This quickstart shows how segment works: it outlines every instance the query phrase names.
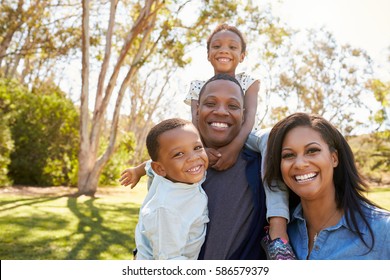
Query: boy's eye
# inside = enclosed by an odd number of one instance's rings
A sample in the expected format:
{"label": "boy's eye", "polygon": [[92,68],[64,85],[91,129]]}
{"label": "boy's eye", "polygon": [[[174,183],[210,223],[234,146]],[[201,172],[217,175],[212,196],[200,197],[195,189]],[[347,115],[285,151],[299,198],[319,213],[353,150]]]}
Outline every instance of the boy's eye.
{"label": "boy's eye", "polygon": [[183,152],[179,152],[175,154],[174,154],[173,158],[177,158],[182,156],[185,154]]}
{"label": "boy's eye", "polygon": [[201,145],[197,146],[193,149],[195,150],[199,150],[203,149],[203,146]]}

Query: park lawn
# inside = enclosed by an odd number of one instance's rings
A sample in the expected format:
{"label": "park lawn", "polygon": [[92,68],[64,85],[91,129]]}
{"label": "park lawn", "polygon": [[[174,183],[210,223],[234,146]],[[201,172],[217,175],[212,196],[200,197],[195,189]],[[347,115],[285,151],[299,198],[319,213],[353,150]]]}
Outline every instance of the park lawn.
{"label": "park lawn", "polygon": [[[64,195],[35,195],[8,193],[0,193],[0,259],[5,260],[65,260],[69,259],[76,260],[84,259],[97,260],[127,260],[132,259],[132,251],[135,247],[134,236],[134,229],[137,223],[139,207],[146,193],[146,188],[144,183],[132,190],[122,187],[101,188],[102,192],[98,192],[97,199],[83,196],[78,198]],[[390,209],[390,188],[377,188],[367,196],[385,209]]]}
{"label": "park lawn", "polygon": [[0,194],[0,260],[34,260],[38,259],[53,260],[65,260],[69,259],[76,260],[82,259],[99,260],[109,260],[116,259],[125,260],[132,259],[132,251],[135,247],[134,236],[134,231],[138,218],[139,204],[133,202],[129,188],[116,187],[112,193],[105,188],[104,194],[98,194],[97,198],[64,196],[44,196],[30,195]]}

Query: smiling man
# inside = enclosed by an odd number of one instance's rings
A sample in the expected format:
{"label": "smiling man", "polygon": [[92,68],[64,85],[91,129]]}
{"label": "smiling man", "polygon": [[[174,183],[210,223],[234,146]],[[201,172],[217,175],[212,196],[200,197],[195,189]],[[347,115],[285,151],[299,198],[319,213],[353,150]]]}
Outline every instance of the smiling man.
{"label": "smiling man", "polygon": [[[244,148],[235,164],[229,169],[222,171],[209,168],[203,187],[208,197],[209,216],[210,220],[207,231],[206,238],[199,259],[265,259],[265,254],[260,244],[266,222],[265,216],[266,212],[265,201],[265,196],[260,174],[261,158],[260,154],[248,150]],[[244,111],[243,107],[244,101],[243,92],[236,79],[228,75],[221,74],[215,76],[205,84],[200,94],[197,115],[199,132],[206,147],[216,149],[230,143],[240,131],[244,120]]]}

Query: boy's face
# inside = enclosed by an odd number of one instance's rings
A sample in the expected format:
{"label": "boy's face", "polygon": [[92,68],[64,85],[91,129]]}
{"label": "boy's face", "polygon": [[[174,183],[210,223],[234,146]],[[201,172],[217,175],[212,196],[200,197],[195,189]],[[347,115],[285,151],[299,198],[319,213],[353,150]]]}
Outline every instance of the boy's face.
{"label": "boy's face", "polygon": [[214,69],[215,74],[221,73],[225,73],[229,74],[234,75],[238,64],[243,61],[245,55],[242,51],[241,39],[237,34],[231,31],[225,30],[217,33],[211,38],[210,42],[210,46],[208,52],[208,59],[212,65]]}
{"label": "boy's face", "polygon": [[232,81],[226,80],[216,80],[207,84],[206,87],[200,97],[199,102],[197,115],[198,119],[198,128],[206,147],[217,149],[230,143],[238,134],[242,126],[244,120],[243,105],[244,102],[240,87]]}
{"label": "boy's face", "polygon": [[166,178],[174,182],[179,182],[191,184],[201,181],[208,167],[208,158],[202,143],[198,132],[192,124],[190,124],[167,131],[160,135],[158,139],[160,146],[157,161],[152,162],[152,168],[157,174]]}

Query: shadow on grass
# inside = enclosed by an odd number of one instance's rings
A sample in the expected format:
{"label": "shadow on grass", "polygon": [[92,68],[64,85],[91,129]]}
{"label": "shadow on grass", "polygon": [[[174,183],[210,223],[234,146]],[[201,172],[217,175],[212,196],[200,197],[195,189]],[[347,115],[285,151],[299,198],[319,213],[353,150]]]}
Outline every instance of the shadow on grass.
{"label": "shadow on grass", "polygon": [[[66,259],[88,259],[93,260],[102,259],[102,253],[107,252],[112,245],[117,248],[121,247],[129,253],[129,260],[133,249],[129,246],[134,243],[133,233],[129,232],[123,232],[104,225],[104,220],[101,215],[99,208],[95,206],[95,202],[99,198],[91,198],[83,203],[77,201],[78,197],[69,197],[67,205],[70,210],[78,219],[78,224],[76,234],[81,235],[81,238],[68,254]],[[136,215],[137,213],[136,209],[128,208],[121,209],[119,207],[114,210],[120,212],[124,215]]]}
{"label": "shadow on grass", "polygon": [[[43,197],[23,198],[19,198],[11,200],[3,201],[0,202],[1,211],[11,210],[19,207],[26,206],[31,206],[35,204],[38,204],[51,201],[56,200],[63,197],[67,197],[69,195],[61,195],[63,196]],[[12,204],[12,206],[6,207],[1,207],[9,204]]]}
{"label": "shadow on grass", "polygon": [[[94,260],[103,259],[131,259],[134,245],[134,235],[133,231],[138,217],[138,205],[121,200],[117,202],[108,201],[98,198],[75,197],[70,195],[47,197],[33,197],[25,198],[3,197],[0,206],[0,259],[17,260],[23,259],[27,260],[50,259],[71,259],[75,260],[88,259]],[[62,201],[55,202],[58,198]]]}

